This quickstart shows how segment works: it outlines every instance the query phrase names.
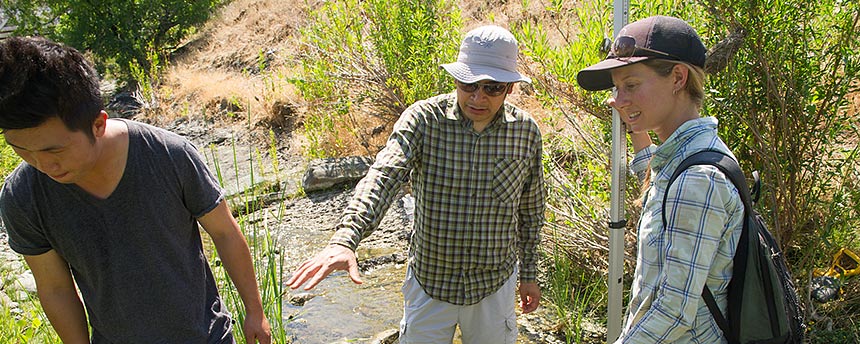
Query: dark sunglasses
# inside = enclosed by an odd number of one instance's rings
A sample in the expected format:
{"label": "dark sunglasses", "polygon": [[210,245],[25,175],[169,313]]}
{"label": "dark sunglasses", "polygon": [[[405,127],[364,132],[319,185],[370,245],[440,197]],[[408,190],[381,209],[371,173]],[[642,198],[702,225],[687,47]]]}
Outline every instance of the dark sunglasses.
{"label": "dark sunglasses", "polygon": [[484,93],[489,96],[498,96],[503,94],[508,90],[509,83],[463,83],[459,81],[455,81],[458,87],[461,91],[468,93],[476,92],[479,88],[483,89]]}
{"label": "dark sunglasses", "polygon": [[622,58],[638,56],[651,56],[662,57],[677,60],[681,60],[678,57],[668,53],[643,47],[637,45],[634,37],[628,36],[619,36],[615,41],[609,54],[609,58]]}

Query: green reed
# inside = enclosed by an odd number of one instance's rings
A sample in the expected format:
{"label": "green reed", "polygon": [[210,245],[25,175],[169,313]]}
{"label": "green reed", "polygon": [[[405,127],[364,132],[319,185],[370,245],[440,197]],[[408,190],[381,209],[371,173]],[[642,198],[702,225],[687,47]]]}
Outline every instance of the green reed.
{"label": "green reed", "polygon": [[[272,185],[264,181],[258,181],[258,177],[264,177],[269,173],[274,173],[276,177],[279,173],[277,163],[273,163],[272,171],[265,171],[261,151],[250,148],[247,161],[250,184],[247,190],[239,193],[228,200],[232,209],[242,209],[233,213],[248,243],[256,275],[264,310],[272,329],[274,343],[289,343],[283,313],[283,298],[286,292],[283,279],[285,261],[270,224],[279,223],[285,214],[285,206],[280,202],[274,209],[265,207],[258,199],[273,193],[281,192],[276,183]],[[220,261],[214,254],[210,254],[210,260],[222,299],[235,319],[234,334],[238,343],[245,343],[242,327],[246,316],[243,303],[235,287]],[[236,141],[232,140],[231,146],[233,163],[233,173],[236,177],[235,184],[237,190],[242,190],[239,167],[241,163]],[[227,182],[222,169],[222,164],[217,157],[214,146],[210,146],[211,162],[216,176],[223,188]],[[274,147],[269,147],[269,152],[278,152]],[[270,158],[277,161],[277,155]],[[271,139],[272,146],[277,142]]]}

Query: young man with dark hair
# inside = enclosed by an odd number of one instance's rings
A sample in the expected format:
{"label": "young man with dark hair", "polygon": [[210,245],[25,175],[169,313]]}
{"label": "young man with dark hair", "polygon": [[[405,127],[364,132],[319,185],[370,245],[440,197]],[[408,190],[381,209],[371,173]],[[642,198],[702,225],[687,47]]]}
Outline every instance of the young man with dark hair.
{"label": "young man with dark hair", "polygon": [[[10,38],[0,42],[0,129],[6,141],[24,161],[8,176],[0,194],[0,216],[8,230],[10,247],[24,256],[35,277],[39,299],[53,327],[65,343],[173,343],[234,343],[230,318],[220,296],[202,248],[199,223],[210,236],[243,301],[247,315],[243,327],[247,342],[271,343],[270,328],[263,311],[247,242],[227,207],[222,190],[191,143],[177,135],[138,122],[109,118],[103,109],[96,72],[77,50],[40,38]],[[83,305],[75,289],[75,284],[83,297]]]}

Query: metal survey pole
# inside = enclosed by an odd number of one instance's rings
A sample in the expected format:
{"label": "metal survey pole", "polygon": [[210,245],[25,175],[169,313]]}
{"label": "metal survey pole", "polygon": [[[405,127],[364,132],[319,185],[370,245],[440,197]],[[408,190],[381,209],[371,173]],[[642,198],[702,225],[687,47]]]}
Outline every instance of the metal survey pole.
{"label": "metal survey pole", "polygon": [[[627,168],[627,145],[626,132],[618,111],[612,108],[612,141],[611,164],[611,196],[609,230],[608,304],[607,319],[607,343],[613,343],[619,336],[621,332],[622,318],[623,282],[624,234],[626,226],[626,219],[624,205],[626,184],[625,180]],[[613,37],[618,34],[628,21],[629,0],[613,0]],[[613,98],[617,90],[613,89]]]}

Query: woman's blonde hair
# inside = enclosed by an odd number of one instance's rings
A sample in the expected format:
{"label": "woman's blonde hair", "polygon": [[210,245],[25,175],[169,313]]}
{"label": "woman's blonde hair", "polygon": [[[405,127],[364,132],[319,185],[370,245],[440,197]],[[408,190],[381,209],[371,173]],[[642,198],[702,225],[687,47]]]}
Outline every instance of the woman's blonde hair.
{"label": "woman's blonde hair", "polygon": [[[685,62],[662,59],[650,59],[641,62],[653,70],[659,75],[665,77],[670,75],[675,65],[679,64],[687,67],[689,71],[687,81],[684,89],[689,95],[691,99],[700,111],[702,107],[704,98],[704,84],[706,76],[704,69],[700,67],[689,64]],[[647,168],[645,177],[642,184],[640,197],[635,202],[636,205],[641,207],[646,193],[650,184],[651,174],[650,162]]]}
{"label": "woman's blonde hair", "polygon": [[662,59],[651,59],[641,62],[645,65],[649,67],[659,75],[664,76],[664,77],[670,75],[674,66],[679,64],[685,66],[689,70],[688,77],[685,89],[690,96],[691,100],[696,104],[697,108],[701,110],[704,98],[704,85],[706,76],[703,68],[685,62]]}

